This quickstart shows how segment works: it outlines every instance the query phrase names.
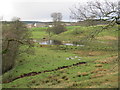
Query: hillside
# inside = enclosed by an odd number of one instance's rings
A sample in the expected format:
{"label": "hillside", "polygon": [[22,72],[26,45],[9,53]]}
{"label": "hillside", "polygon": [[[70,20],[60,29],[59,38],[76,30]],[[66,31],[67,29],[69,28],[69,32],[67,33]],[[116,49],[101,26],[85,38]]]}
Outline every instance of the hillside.
{"label": "hillside", "polygon": [[[3,88],[56,88],[118,88],[118,27],[117,25],[111,28],[107,29],[106,29],[98,34],[92,41],[88,41],[84,43],[81,43],[80,40],[84,38],[90,34],[90,33],[95,31],[101,29],[101,28],[100,24],[99,26],[86,27],[80,26],[67,26],[67,31],[60,34],[56,35],[53,34],[51,38],[49,38],[48,34],[46,31],[47,27],[35,28],[31,28],[30,32],[32,32],[32,38],[39,41],[35,42],[34,53],[32,54],[23,53],[18,55],[16,59],[16,63],[14,68],[3,75]],[[48,39],[61,41],[62,45],[47,45],[45,44],[43,45],[38,42],[44,39],[44,37],[47,41]],[[27,46],[23,45],[18,49],[21,51],[23,50],[27,50]],[[78,43],[75,46],[74,43]]]}

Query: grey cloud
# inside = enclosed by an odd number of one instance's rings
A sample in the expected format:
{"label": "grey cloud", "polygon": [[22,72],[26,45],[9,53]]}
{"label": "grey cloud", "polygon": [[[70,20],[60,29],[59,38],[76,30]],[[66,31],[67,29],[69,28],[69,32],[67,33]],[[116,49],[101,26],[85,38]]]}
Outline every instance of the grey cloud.
{"label": "grey cloud", "polygon": [[23,19],[21,20],[51,20],[50,14],[54,12],[61,12],[63,16],[63,20],[69,20],[69,14],[70,16],[69,10],[70,6],[71,8],[74,3],[72,2],[21,2],[19,3],[14,3],[14,11],[13,15],[19,17]]}

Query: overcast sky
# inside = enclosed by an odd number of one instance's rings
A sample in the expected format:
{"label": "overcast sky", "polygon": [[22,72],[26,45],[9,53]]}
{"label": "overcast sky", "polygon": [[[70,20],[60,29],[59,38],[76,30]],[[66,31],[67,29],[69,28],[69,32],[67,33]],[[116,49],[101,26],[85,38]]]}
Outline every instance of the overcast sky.
{"label": "overcast sky", "polygon": [[73,21],[69,18],[70,14],[69,8],[71,8],[76,4],[79,2],[85,3],[86,2],[91,0],[0,0],[0,16],[3,16],[3,20],[11,20],[12,17],[20,17],[22,21],[23,20],[29,20],[44,21],[50,21],[53,19],[50,17],[51,13],[56,12],[61,12],[63,16],[63,21]]}

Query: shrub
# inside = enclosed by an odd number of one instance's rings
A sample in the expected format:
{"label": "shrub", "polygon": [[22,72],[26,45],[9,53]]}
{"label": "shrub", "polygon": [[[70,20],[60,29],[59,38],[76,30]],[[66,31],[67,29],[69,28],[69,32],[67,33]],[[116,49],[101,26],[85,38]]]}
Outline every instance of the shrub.
{"label": "shrub", "polygon": [[65,29],[64,25],[57,25],[55,26],[47,29],[49,30],[46,31],[54,33],[55,34],[59,34],[66,31],[66,27]]}

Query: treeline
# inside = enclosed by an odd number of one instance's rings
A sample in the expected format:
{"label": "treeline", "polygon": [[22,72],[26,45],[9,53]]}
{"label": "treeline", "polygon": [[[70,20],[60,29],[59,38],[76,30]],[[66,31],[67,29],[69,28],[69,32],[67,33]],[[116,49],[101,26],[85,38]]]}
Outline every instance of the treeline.
{"label": "treeline", "polygon": [[18,53],[19,47],[22,43],[23,44],[31,45],[30,33],[26,26],[17,18],[16,19],[10,22],[2,22],[2,73],[4,73],[9,70],[12,69],[15,63],[15,59]]}

